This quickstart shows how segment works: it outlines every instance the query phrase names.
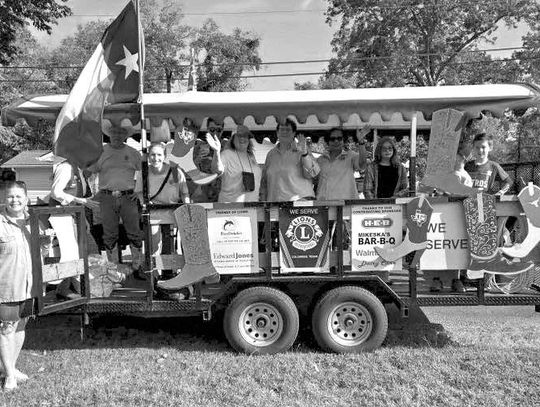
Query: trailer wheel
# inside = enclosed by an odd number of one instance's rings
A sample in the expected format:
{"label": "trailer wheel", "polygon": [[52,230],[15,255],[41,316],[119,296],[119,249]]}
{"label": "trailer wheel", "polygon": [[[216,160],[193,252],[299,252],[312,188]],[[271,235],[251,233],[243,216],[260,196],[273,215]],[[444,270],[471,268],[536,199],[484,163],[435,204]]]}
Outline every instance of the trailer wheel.
{"label": "trailer wheel", "polygon": [[249,354],[272,354],[284,351],[290,348],[298,335],[299,325],[299,317],[297,308],[291,298],[280,290],[268,287],[253,287],[244,290],[237,294],[226,310],[223,321],[225,334],[232,347],[238,351]]}
{"label": "trailer wheel", "polygon": [[354,286],[344,286],[329,290],[317,303],[312,314],[312,329],[316,340],[323,350],[339,353],[353,353],[373,350],[379,347],[385,339],[388,328],[388,318],[384,306],[374,294],[362,288]]}

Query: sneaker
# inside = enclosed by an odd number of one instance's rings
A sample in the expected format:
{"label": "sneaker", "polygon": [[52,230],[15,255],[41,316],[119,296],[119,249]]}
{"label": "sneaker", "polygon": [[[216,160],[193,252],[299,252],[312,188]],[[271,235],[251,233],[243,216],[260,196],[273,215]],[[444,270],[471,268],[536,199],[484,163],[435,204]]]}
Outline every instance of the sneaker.
{"label": "sneaker", "polygon": [[13,376],[8,376],[10,377],[6,377],[3,385],[3,389],[5,392],[9,392],[15,390],[17,387],[17,381],[15,377]]}
{"label": "sneaker", "polygon": [[436,277],[434,278],[433,279],[430,288],[430,292],[439,292],[443,290],[443,284],[440,278]]}
{"label": "sneaker", "polygon": [[451,288],[452,292],[463,293],[467,292],[461,280],[459,279],[453,279],[452,281]]}
{"label": "sneaker", "polygon": [[23,382],[28,380],[30,378],[26,374],[22,372],[17,369],[15,369],[15,378],[17,381],[18,382]]}
{"label": "sneaker", "polygon": [[[17,369],[15,369],[15,373],[14,376],[18,383],[19,382],[23,382],[28,380],[29,379],[28,375],[25,374]],[[6,377],[6,373],[3,368],[2,366],[0,369],[0,378],[4,378]]]}

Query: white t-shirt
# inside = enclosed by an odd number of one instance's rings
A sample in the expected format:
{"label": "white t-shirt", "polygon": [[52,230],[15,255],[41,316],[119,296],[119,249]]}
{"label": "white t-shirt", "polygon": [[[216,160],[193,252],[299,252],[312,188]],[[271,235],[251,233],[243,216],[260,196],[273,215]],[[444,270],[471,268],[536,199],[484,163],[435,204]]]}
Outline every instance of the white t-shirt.
{"label": "white t-shirt", "polygon": [[[221,177],[222,182],[218,200],[220,202],[249,202],[258,201],[261,178],[262,171],[252,156],[251,160],[246,152],[240,152],[236,150],[228,149],[224,149],[221,153],[222,162],[224,166],[224,172]],[[242,176],[242,171],[254,173],[255,186],[254,190],[250,192],[244,191]]]}

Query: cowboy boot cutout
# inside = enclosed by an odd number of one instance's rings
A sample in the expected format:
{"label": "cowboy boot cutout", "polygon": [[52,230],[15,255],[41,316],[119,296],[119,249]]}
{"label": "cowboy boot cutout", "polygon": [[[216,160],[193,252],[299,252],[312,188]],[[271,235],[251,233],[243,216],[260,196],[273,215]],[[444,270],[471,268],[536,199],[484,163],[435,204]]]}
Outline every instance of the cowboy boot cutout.
{"label": "cowboy boot cutout", "polygon": [[477,193],[476,196],[466,198],[463,202],[465,217],[466,229],[469,237],[470,259],[470,263],[467,272],[467,278],[472,279],[483,278],[485,273],[492,274],[504,274],[509,275],[518,274],[528,270],[533,266],[532,262],[513,262],[504,257],[499,251],[497,245],[497,226],[495,202],[495,196],[483,193]]}
{"label": "cowboy boot cutout", "polygon": [[462,184],[457,175],[453,173],[448,174],[426,175],[422,180],[421,184],[424,186],[431,187],[449,194],[454,195],[471,196],[475,194],[476,190],[472,188]]}
{"label": "cowboy boot cutout", "polygon": [[204,280],[214,282],[219,281],[219,276],[212,263],[209,242],[206,212],[205,208],[199,205],[188,204],[180,207],[174,213],[180,234],[185,261],[185,265],[177,276],[171,279],[157,282],[157,286],[162,289],[172,291],[180,290],[181,288],[190,286]]}
{"label": "cowboy boot cutout", "polygon": [[463,129],[466,123],[466,116],[464,112],[451,109],[444,109],[433,112],[425,176],[420,183],[424,186],[437,189],[453,195],[463,195],[467,196],[471,195],[475,192],[472,188],[465,186],[460,182],[458,177],[453,173],[460,140]]}
{"label": "cowboy boot cutout", "polygon": [[539,187],[530,183],[527,187],[523,188],[518,197],[521,203],[526,216],[528,233],[523,242],[514,244],[512,247],[506,247],[500,249],[506,255],[511,257],[520,258],[526,257],[538,244],[540,241],[540,187]]}
{"label": "cowboy boot cutout", "polygon": [[381,258],[388,262],[394,262],[398,259],[414,251],[420,251],[423,253],[427,246],[427,232],[433,209],[423,195],[410,201],[406,206],[406,224],[407,228],[405,237],[402,243],[395,247],[390,248],[375,247],[374,249]]}

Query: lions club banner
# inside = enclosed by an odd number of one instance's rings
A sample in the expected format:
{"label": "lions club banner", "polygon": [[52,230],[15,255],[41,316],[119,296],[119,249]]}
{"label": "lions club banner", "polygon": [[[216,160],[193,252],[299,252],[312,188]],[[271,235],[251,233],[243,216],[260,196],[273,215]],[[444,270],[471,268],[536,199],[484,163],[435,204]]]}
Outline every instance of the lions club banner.
{"label": "lions club banner", "polygon": [[255,273],[259,271],[258,247],[256,231],[257,220],[255,208],[242,208],[244,209],[212,210],[207,210],[210,249],[212,258],[212,262],[217,271],[221,274]]}
{"label": "lions club banner", "polygon": [[280,259],[281,272],[320,272],[329,270],[329,262],[328,258],[329,246],[328,207],[319,207],[285,208],[280,208],[279,221]]}

